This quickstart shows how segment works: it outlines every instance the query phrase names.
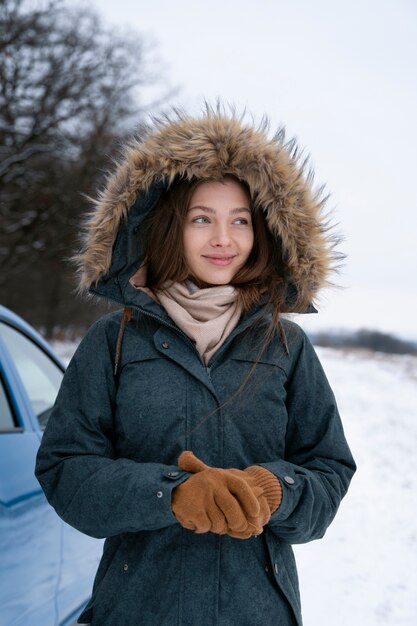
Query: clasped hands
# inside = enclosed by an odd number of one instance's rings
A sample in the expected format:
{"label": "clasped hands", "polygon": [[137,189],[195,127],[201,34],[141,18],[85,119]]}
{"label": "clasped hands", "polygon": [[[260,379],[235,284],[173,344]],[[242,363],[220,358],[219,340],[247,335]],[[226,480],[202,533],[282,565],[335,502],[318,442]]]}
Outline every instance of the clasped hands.
{"label": "clasped hands", "polygon": [[261,466],[252,466],[244,470],[232,469],[212,468],[199,459],[190,451],[183,451],[178,460],[178,464],[181,469],[193,473],[189,478],[172,491],[172,511],[182,526],[197,533],[205,533],[209,531],[222,535],[227,534],[233,537],[245,539],[263,532],[263,527],[269,520],[273,511],[278,507],[282,496],[281,486],[277,477]]}

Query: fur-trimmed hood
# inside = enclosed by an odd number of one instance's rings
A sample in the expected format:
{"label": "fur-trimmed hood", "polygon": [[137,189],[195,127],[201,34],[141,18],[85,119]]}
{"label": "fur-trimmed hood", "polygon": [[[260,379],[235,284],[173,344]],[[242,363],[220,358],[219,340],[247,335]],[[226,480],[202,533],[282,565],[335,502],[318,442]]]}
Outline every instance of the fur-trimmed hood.
{"label": "fur-trimmed hood", "polygon": [[295,141],[286,142],[284,129],[280,128],[272,138],[268,137],[265,120],[257,129],[235,114],[226,115],[219,107],[215,110],[208,107],[201,117],[192,117],[177,111],[172,117],[167,116],[142,129],[140,136],[129,144],[122,159],[108,179],[105,188],[94,203],[94,208],[86,218],[81,252],[74,258],[79,274],[79,291],[107,297],[126,305],[131,304],[132,288],[128,280],[137,270],[142,260],[138,242],[138,231],[143,220],[159,199],[160,193],[178,177],[189,179],[205,179],[230,174],[248,183],[256,210],[263,210],[268,226],[281,248],[287,269],[288,295],[288,311],[304,311],[313,303],[318,292],[328,281],[329,274],[340,255],[334,252],[335,236],[330,234],[327,221],[323,213],[324,199],[321,190],[313,191],[313,171],[306,172],[307,160],[301,161]]}

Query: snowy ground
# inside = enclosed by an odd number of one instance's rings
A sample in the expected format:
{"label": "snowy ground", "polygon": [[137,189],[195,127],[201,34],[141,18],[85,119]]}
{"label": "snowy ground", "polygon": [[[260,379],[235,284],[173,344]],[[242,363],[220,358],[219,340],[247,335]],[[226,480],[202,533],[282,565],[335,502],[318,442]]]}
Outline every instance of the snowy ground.
{"label": "snowy ground", "polygon": [[347,437],[359,468],[346,498],[342,503],[337,517],[322,540],[296,547],[304,612],[305,626],[411,626],[417,623],[417,357],[391,356],[341,352],[328,349],[317,349],[337,398]]}
{"label": "snowy ground", "polygon": [[[298,564],[305,626],[415,626],[417,622],[417,357],[380,355],[363,352],[348,352],[319,348],[317,350],[337,398],[347,437],[359,468],[346,498],[342,503],[337,517],[322,540],[295,547]],[[56,349],[67,362],[76,344],[57,344]]]}

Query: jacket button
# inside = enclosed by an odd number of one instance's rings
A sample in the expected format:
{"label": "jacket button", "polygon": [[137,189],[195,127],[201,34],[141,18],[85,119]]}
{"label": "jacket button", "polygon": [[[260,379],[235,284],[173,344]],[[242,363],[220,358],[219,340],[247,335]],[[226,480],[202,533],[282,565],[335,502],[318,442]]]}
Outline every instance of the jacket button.
{"label": "jacket button", "polygon": [[179,475],[179,472],[177,471],[171,471],[173,472],[168,472],[168,476],[174,477]]}
{"label": "jacket button", "polygon": [[156,494],[158,498],[161,498],[163,496],[163,492],[162,491],[158,491],[157,494]]}
{"label": "jacket button", "polygon": [[170,346],[169,342],[164,341],[162,344],[162,346],[164,349],[168,349]]}
{"label": "jacket button", "polygon": [[267,566],[265,566],[265,571],[268,572],[269,572],[269,567]]}
{"label": "jacket button", "polygon": [[274,569],[276,574],[278,574],[278,568],[277,563],[274,563]]}
{"label": "jacket button", "polygon": [[287,484],[292,485],[296,482],[295,481],[291,476],[286,476],[285,475],[284,480]]}
{"label": "jacket button", "polygon": [[123,566],[123,570],[126,571],[128,571],[128,567],[129,568],[128,564],[125,563]]}

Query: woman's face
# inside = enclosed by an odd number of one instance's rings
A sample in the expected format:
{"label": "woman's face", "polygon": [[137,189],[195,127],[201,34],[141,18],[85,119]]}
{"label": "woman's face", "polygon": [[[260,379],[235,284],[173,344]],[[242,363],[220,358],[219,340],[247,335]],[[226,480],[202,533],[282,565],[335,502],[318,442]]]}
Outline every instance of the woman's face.
{"label": "woman's face", "polygon": [[222,181],[212,181],[200,184],[195,190],[192,195],[185,220],[183,235],[183,243],[185,258],[191,275],[205,283],[213,285],[224,285],[230,283],[238,271],[244,266],[252,250],[254,237],[252,224],[250,199],[245,190],[240,184],[232,179],[226,179]]}

